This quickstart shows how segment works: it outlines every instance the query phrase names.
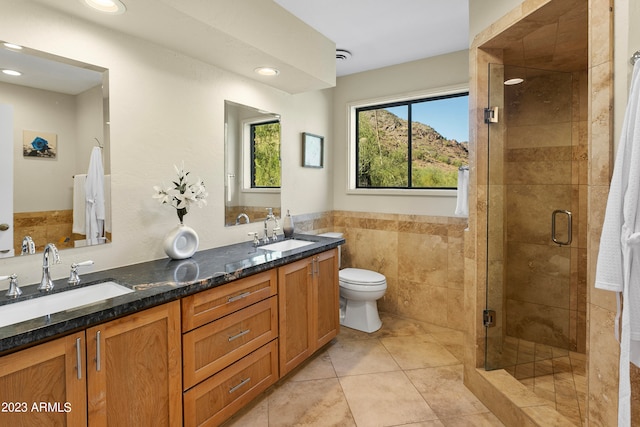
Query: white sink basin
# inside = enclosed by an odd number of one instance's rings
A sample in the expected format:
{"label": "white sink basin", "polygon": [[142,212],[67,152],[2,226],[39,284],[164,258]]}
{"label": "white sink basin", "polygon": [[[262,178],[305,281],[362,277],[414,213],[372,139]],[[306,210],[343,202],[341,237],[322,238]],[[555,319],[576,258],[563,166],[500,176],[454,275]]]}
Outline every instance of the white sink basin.
{"label": "white sink basin", "polygon": [[275,251],[282,252],[291,250],[303,247],[314,243],[316,242],[301,240],[290,239],[288,240],[284,240],[279,242],[257,247],[260,249],[271,251]]}
{"label": "white sink basin", "polygon": [[55,313],[80,307],[133,292],[133,290],[114,282],[108,281],[71,290],[47,295],[23,301],[0,306],[0,328],[9,325]]}

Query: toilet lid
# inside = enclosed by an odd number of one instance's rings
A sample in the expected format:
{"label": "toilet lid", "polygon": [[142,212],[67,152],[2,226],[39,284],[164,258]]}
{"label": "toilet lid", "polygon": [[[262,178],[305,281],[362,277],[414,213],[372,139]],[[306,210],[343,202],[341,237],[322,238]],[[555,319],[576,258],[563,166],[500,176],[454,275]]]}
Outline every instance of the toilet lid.
{"label": "toilet lid", "polygon": [[387,282],[385,276],[379,273],[369,270],[354,268],[347,268],[339,271],[339,277],[340,281],[353,284],[364,285],[379,285]]}

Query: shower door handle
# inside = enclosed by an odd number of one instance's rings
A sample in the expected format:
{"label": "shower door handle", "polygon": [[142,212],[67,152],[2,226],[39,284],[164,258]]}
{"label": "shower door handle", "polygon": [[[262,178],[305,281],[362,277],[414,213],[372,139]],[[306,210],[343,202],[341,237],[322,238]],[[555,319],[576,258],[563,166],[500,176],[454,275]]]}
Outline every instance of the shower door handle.
{"label": "shower door handle", "polygon": [[[570,245],[572,241],[572,213],[567,210],[554,210],[552,214],[552,226],[551,235],[553,242],[561,246],[566,245]],[[562,241],[558,240],[556,233],[556,219],[559,214],[563,214],[567,216],[567,241]]]}

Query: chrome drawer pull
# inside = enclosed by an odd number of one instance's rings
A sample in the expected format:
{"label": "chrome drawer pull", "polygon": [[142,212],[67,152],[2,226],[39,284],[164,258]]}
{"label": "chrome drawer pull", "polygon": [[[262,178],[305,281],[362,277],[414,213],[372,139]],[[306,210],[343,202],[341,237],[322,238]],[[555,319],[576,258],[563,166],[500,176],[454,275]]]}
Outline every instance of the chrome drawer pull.
{"label": "chrome drawer pull", "polygon": [[229,390],[229,394],[230,394],[236,391],[243,386],[249,382],[250,382],[251,378],[250,377],[243,380],[238,384],[235,386],[230,388]]}
{"label": "chrome drawer pull", "polygon": [[250,332],[250,329],[248,329],[243,331],[233,336],[228,337],[228,342],[230,342],[247,334]]}
{"label": "chrome drawer pull", "polygon": [[81,338],[77,338],[76,341],[76,347],[77,367],[77,379],[80,380],[82,379],[82,366],[81,359],[82,361],[81,342]]}
{"label": "chrome drawer pull", "polygon": [[231,297],[228,298],[228,303],[234,302],[247,297],[252,293],[250,292],[244,292],[244,293]]}

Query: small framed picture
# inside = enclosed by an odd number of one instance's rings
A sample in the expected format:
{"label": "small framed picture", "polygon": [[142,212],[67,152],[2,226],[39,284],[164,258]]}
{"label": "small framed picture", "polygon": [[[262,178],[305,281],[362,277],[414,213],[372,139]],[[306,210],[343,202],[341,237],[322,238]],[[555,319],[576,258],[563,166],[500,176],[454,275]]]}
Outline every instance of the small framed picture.
{"label": "small framed picture", "polygon": [[302,133],[302,147],[303,156],[302,167],[323,168],[324,148],[324,137],[308,133]]}
{"label": "small framed picture", "polygon": [[55,159],[57,155],[57,136],[55,133],[34,131],[28,130],[23,130],[23,156],[27,157],[44,158]]}

